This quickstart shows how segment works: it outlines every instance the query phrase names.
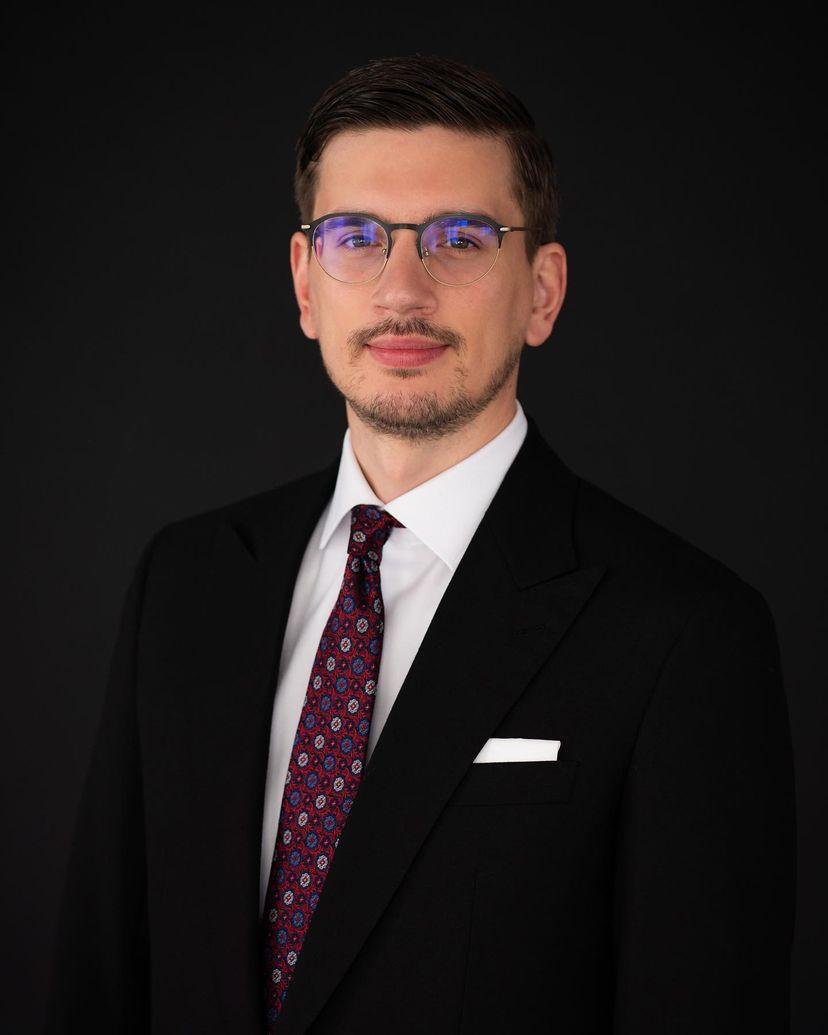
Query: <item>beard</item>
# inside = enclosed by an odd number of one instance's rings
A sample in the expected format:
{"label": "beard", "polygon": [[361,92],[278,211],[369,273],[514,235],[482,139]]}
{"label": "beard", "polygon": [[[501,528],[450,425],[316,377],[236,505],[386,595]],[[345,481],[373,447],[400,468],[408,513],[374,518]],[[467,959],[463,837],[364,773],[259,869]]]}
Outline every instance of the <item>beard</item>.
{"label": "beard", "polygon": [[[517,381],[517,372],[525,342],[521,339],[512,342],[497,367],[492,371],[483,387],[475,394],[466,387],[467,372],[462,364],[455,365],[452,383],[446,391],[376,391],[366,396],[359,391],[365,379],[361,373],[348,380],[338,379],[325,361],[324,352],[319,351],[329,380],[360,420],[377,432],[395,438],[412,442],[435,440],[460,430],[486,409],[511,380]],[[412,321],[405,330],[394,328],[371,331],[371,339],[385,334],[428,336],[453,348],[458,341],[458,336],[438,335],[433,327]],[[419,367],[388,367],[383,370],[400,380],[408,380],[423,376]],[[364,353],[365,342],[350,340],[349,345],[358,346],[357,356]],[[450,361],[447,354],[438,362]],[[465,343],[459,338],[461,352]]]}

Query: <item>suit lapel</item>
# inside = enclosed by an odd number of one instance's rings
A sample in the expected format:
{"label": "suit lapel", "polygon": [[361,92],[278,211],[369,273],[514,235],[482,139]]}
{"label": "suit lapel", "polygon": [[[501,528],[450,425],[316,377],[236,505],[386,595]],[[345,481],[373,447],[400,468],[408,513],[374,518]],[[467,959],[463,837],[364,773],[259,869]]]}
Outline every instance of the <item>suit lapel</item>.
{"label": "suit lapel", "polygon": [[248,512],[222,524],[217,533],[198,605],[202,650],[193,680],[194,703],[186,712],[191,769],[199,792],[193,806],[191,837],[197,842],[198,864],[192,877],[199,883],[210,940],[205,949],[205,995],[214,987],[225,1028],[237,1035],[251,1035],[262,1031],[263,1001],[259,955],[259,890],[263,809],[274,695],[284,634],[297,575],[309,537],[334,488],[339,462],[339,455],[326,468],[284,489],[276,489],[248,502]]}
{"label": "suit lapel", "polygon": [[[602,578],[605,565],[579,568],[571,534],[577,479],[545,442],[529,414],[527,435],[448,586],[372,753],[302,950],[280,1020],[284,1035],[300,1035],[312,1024],[376,924],[444,806],[479,750],[553,651]],[[291,487],[290,495],[276,489],[269,504],[226,527],[217,542],[213,560],[214,608],[224,635],[216,663],[239,665],[231,703],[221,710],[221,728],[211,727],[206,743],[228,761],[212,789],[211,816],[218,812],[217,837],[205,857],[204,878],[212,892],[209,899],[216,958],[215,976],[233,1031],[259,1031],[262,998],[258,948],[260,839],[272,706],[281,648],[295,580],[308,539],[334,487],[339,457],[325,469]],[[440,736],[433,735],[433,715],[440,715]],[[381,844],[382,868],[375,865]]]}

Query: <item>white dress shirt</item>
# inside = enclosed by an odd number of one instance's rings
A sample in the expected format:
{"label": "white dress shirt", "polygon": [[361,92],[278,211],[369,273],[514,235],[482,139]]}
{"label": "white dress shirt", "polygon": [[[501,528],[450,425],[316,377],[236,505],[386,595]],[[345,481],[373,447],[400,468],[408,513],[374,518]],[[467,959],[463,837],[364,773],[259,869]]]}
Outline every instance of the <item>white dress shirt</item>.
{"label": "white dress shirt", "polygon": [[330,501],[322,513],[307,546],[297,576],[284,637],[273,712],[263,820],[260,911],[264,905],[292,748],[321,636],[338,597],[343,580],[350,538],[351,510],[356,504],[372,504],[393,514],[405,527],[394,527],[383,548],[379,574],[384,608],[383,642],[366,757],[367,762],[444,593],[479,524],[523,442],[529,425],[519,400],[512,421],[493,439],[458,463],[385,504],[380,501],[368,483],[351,447],[350,429],[345,431],[336,485]]}

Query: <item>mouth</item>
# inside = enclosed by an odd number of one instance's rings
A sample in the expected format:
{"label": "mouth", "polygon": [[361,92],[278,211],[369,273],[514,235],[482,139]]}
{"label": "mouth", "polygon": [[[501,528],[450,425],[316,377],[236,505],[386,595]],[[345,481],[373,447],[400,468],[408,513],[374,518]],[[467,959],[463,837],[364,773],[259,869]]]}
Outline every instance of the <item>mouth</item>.
{"label": "mouth", "polygon": [[385,350],[398,349],[405,350],[439,348],[447,347],[433,340],[411,336],[407,337],[384,336],[373,340],[368,347],[379,348]]}
{"label": "mouth", "polygon": [[370,343],[367,347],[372,357],[383,365],[390,366],[411,367],[433,362],[448,350],[449,346],[440,344],[432,340],[410,337],[406,338],[382,337]]}

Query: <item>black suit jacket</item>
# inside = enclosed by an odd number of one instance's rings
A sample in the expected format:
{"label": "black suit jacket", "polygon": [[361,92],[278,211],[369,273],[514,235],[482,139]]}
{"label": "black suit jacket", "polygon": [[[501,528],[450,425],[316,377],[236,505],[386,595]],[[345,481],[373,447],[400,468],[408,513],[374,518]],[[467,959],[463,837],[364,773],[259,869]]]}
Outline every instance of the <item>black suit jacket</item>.
{"label": "black suit jacket", "polygon": [[[795,895],[794,779],[788,719],[774,622],[762,595],[717,561],[573,473],[550,448],[530,415],[528,433],[448,587],[371,756],[295,971],[280,1023],[284,1035],[536,1033],[642,1035],[789,1032],[789,966]],[[258,1033],[262,1031],[259,949],[260,837],[272,707],[282,641],[296,575],[308,538],[335,485],[339,456],[326,469],[251,498],[164,526],[144,549],[127,597],[94,755],[85,785],[60,919],[48,1032]],[[558,762],[471,763],[490,736],[561,739]]]}

